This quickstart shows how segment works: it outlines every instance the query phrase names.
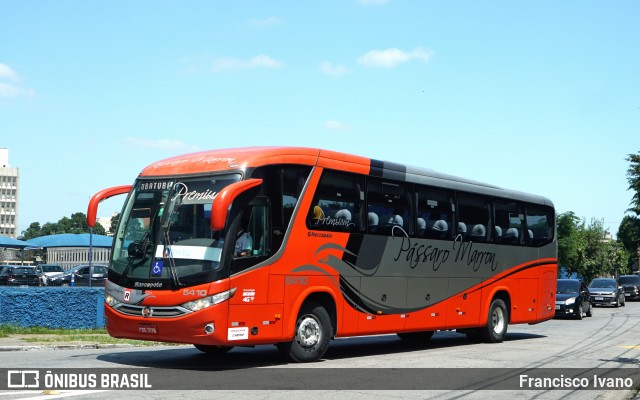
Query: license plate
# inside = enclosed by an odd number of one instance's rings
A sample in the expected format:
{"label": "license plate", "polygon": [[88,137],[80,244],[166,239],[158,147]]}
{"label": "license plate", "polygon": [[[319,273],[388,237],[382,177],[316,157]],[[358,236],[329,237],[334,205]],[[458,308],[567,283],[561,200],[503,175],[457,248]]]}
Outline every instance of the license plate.
{"label": "license plate", "polygon": [[594,299],[597,301],[601,301],[605,299],[602,297],[595,297]]}
{"label": "license plate", "polygon": [[625,297],[630,297],[631,294],[629,293],[625,293]]}
{"label": "license plate", "polygon": [[560,305],[556,305],[555,308],[556,310],[560,310],[561,306],[560,308]]}
{"label": "license plate", "polygon": [[157,326],[154,324],[139,324],[139,328],[138,329],[139,333],[152,334],[156,334],[158,333]]}

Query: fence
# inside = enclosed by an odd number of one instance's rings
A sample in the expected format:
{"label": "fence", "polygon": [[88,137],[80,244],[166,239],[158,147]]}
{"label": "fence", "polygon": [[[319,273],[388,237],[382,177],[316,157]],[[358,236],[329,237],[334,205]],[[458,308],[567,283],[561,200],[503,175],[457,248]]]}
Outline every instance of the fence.
{"label": "fence", "polygon": [[80,329],[104,328],[105,324],[104,317],[104,288],[68,287],[11,287],[1,286],[0,291],[0,324],[15,325],[25,327],[32,327],[37,326],[53,328]]}

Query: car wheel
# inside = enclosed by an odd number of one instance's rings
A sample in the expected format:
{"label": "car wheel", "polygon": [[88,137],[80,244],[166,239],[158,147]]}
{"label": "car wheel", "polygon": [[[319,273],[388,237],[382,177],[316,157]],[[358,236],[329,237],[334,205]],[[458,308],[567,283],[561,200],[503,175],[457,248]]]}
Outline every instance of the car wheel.
{"label": "car wheel", "polygon": [[589,306],[587,311],[586,314],[587,317],[592,317],[593,313],[592,315],[592,306],[589,302]]}
{"label": "car wheel", "polygon": [[580,304],[577,311],[576,316],[576,317],[578,320],[582,320],[584,311],[583,306],[583,304]]}

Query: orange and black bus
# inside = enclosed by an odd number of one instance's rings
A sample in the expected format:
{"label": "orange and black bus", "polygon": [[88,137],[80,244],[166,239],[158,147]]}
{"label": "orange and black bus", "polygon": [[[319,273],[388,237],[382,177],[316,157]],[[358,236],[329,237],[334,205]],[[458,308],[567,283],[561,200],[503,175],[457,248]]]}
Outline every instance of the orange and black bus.
{"label": "orange and black bus", "polygon": [[436,330],[456,330],[477,341],[502,342],[509,324],[542,322],[554,316],[557,251],[553,203],[545,198],[423,169],[320,149],[284,147],[255,147],[202,152],[161,160],[143,169],[134,184],[106,189],[93,196],[88,207],[88,225],[94,226],[99,201],[118,194],[127,194],[114,240],[105,292],[105,317],[108,332],[115,337],[194,344],[201,351],[220,354],[235,346],[274,344],[291,360],[302,362],[321,359],[332,338],[392,333],[410,341],[428,340]]}

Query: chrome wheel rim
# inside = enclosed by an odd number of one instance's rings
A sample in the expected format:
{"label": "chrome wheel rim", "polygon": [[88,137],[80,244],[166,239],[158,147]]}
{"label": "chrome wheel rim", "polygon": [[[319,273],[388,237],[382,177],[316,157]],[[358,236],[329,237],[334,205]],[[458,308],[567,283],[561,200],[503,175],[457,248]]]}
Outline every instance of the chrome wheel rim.
{"label": "chrome wheel rim", "polygon": [[302,347],[308,348],[316,345],[320,341],[321,337],[321,328],[319,323],[314,317],[310,316],[306,316],[302,318],[302,319],[298,327],[297,334],[298,341]]}
{"label": "chrome wheel rim", "polygon": [[494,333],[499,334],[504,331],[505,321],[504,313],[503,309],[498,307],[498,308],[494,309],[493,313],[492,314],[492,324]]}

